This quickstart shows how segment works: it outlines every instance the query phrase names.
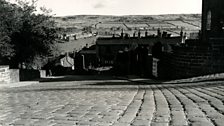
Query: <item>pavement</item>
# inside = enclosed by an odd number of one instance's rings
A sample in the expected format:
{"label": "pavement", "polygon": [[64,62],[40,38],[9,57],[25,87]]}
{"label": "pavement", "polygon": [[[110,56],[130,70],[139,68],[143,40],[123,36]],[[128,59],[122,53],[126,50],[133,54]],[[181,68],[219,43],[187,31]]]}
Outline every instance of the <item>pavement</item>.
{"label": "pavement", "polygon": [[45,80],[39,83],[25,84],[21,86],[5,87],[0,88],[0,125],[5,126],[223,126],[224,122],[224,81],[213,79],[205,81],[186,82],[178,81],[166,83],[153,83],[152,80],[139,78],[123,80],[125,79],[106,78],[102,79],[94,77],[80,77],[71,77],[67,82],[65,78],[56,80],[52,79]]}
{"label": "pavement", "polygon": [[23,82],[19,82],[7,83],[2,83],[0,84],[0,88],[10,88],[17,87],[26,86],[34,84],[38,84],[40,82],[38,81],[21,81]]}
{"label": "pavement", "polygon": [[123,77],[116,77],[119,79],[127,80],[131,82],[136,82],[148,84],[172,84],[189,83],[194,83],[210,81],[224,81],[224,73],[216,73],[218,74],[213,74],[200,76],[188,78],[183,79],[169,80],[162,80],[156,79],[144,78],[137,76],[132,76],[134,75]]}

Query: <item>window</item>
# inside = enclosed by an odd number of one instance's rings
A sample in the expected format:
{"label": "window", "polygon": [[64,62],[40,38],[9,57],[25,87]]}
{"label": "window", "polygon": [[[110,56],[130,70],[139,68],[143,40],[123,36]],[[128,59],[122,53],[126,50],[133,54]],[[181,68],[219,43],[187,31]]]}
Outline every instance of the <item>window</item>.
{"label": "window", "polygon": [[224,29],[224,11],[223,9],[220,17],[221,17],[221,23],[220,21],[221,25],[223,31]]}
{"label": "window", "polygon": [[207,19],[206,28],[207,30],[211,30],[211,15],[212,17],[210,9],[207,14]]}

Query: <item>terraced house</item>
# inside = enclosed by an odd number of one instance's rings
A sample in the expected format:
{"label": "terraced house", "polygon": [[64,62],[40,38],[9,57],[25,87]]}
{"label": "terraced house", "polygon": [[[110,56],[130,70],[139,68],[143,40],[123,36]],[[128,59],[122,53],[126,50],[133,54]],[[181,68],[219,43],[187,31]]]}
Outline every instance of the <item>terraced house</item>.
{"label": "terraced house", "polygon": [[[171,37],[171,35],[166,32],[161,33],[161,32],[159,29],[157,35],[148,35],[146,30],[144,38],[141,36],[141,32],[138,32],[138,34],[131,37],[130,36],[129,34],[122,32],[119,38],[114,36],[109,38],[99,37],[96,42],[96,51],[97,57],[100,62],[101,65],[106,66],[114,66],[116,70],[119,74],[135,74],[137,73],[145,75],[145,74],[150,75],[151,73],[151,68],[152,58],[153,48],[156,43],[162,43],[161,48],[160,50],[164,52],[171,52],[172,50],[172,46],[177,45],[175,44],[180,44],[182,40],[183,34],[179,36]],[[181,31],[180,34],[182,33]]]}

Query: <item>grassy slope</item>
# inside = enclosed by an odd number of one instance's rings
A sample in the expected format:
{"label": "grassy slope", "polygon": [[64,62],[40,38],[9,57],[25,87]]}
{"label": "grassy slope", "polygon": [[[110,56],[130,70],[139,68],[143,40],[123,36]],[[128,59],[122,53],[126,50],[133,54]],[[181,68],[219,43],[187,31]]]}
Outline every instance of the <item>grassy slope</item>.
{"label": "grassy slope", "polygon": [[77,51],[81,50],[84,46],[86,46],[87,43],[88,45],[89,46],[95,43],[96,38],[94,37],[90,37],[92,38],[81,39],[77,40],[73,40],[69,42],[59,43],[57,43],[57,45],[59,48],[60,52],[70,52]]}

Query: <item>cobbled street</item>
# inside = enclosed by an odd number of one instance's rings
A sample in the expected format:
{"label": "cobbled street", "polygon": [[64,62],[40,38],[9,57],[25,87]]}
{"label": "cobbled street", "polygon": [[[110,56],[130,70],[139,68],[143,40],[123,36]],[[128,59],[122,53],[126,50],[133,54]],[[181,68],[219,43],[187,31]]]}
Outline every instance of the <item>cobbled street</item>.
{"label": "cobbled street", "polygon": [[176,84],[149,84],[121,81],[113,81],[107,80],[105,81],[73,81],[47,82],[19,87],[3,88],[0,89],[0,125],[5,126],[11,125],[14,126],[224,126],[224,81],[213,81]]}

